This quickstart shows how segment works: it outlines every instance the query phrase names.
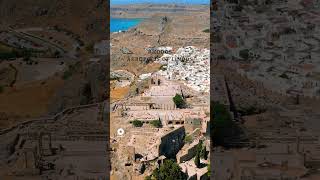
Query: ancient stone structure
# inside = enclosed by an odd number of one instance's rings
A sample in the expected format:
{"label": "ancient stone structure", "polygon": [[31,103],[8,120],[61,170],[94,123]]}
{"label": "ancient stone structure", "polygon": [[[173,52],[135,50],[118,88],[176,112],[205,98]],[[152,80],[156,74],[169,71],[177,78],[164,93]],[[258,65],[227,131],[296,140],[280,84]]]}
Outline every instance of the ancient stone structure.
{"label": "ancient stone structure", "polygon": [[181,127],[177,129],[168,133],[161,137],[161,143],[159,147],[159,154],[168,157],[175,157],[175,156],[182,147],[184,143],[185,132],[185,128],[183,127]]}

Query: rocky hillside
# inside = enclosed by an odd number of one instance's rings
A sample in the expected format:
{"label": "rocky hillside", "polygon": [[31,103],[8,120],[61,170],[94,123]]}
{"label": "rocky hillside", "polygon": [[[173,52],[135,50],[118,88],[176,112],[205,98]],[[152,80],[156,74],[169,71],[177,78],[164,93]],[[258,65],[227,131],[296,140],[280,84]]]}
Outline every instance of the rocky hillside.
{"label": "rocky hillside", "polygon": [[166,4],[133,4],[135,5],[129,4],[131,5],[115,5],[111,6],[110,10],[112,18],[113,17],[149,17],[157,13],[183,14],[186,13],[200,13],[205,12],[209,10],[209,6],[203,5],[194,5],[190,6],[186,5]]}
{"label": "rocky hillside", "polygon": [[107,1],[99,0],[29,0],[0,0],[0,13],[1,19],[0,24],[1,30],[9,26],[16,28],[33,27],[37,27],[41,26],[44,27],[57,25],[58,26],[70,30],[84,38],[97,39],[101,38],[105,35],[108,10]]}

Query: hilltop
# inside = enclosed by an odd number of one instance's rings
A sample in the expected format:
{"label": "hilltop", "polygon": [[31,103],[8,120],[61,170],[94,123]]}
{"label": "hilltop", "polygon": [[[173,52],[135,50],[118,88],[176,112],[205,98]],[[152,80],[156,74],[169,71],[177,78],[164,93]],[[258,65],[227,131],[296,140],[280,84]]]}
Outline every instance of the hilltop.
{"label": "hilltop", "polygon": [[[101,63],[106,64],[106,54],[95,53],[94,46],[100,44],[99,49],[106,49],[100,41],[106,39],[107,33],[107,1],[97,0],[90,1],[80,0],[0,0],[0,14],[1,18],[0,25],[0,86],[1,90],[0,95],[0,121],[1,119],[0,128],[6,128],[14,125],[26,119],[38,118],[50,114],[54,114],[65,108],[93,102],[94,97],[101,99],[100,94],[96,96],[91,96],[92,93],[104,91],[102,84],[106,76],[105,74],[107,66],[102,65],[98,71],[95,64]],[[98,81],[96,76],[102,77]]]}
{"label": "hilltop", "polygon": [[180,14],[201,13],[205,13],[209,15],[209,6],[207,5],[189,5],[167,4],[151,4],[145,3],[147,4],[140,4],[118,5],[111,5],[110,10],[112,18],[113,17],[131,18],[142,17],[144,18],[153,16],[154,14],[161,13]]}
{"label": "hilltop", "polygon": [[[208,6],[200,5],[187,6],[183,5],[174,5],[170,4],[166,5],[146,4],[136,4],[134,5],[119,5],[111,7],[111,17],[128,18],[128,17],[135,18],[144,18],[144,20],[136,27],[125,32],[117,33],[112,33],[110,38],[111,42],[111,67],[115,69],[124,67],[124,66],[134,73],[141,74],[137,69],[142,69],[143,64],[132,61],[128,62],[128,57],[146,57],[150,56],[144,48],[151,47],[170,46],[177,50],[179,48],[185,46],[192,45],[204,48],[209,48],[210,34],[204,31],[210,27],[210,11]],[[121,50],[126,49],[131,51],[132,55],[124,54]]]}
{"label": "hilltop", "polygon": [[94,0],[90,1],[84,0],[43,0],[39,1],[33,0],[0,0],[0,14],[1,18],[0,27],[2,30],[8,27],[18,28],[31,27],[35,27],[58,26],[62,28],[65,28],[79,35],[86,40],[90,37],[91,40],[100,39],[105,35],[105,30],[107,19],[107,13],[108,11],[107,2],[102,0]]}

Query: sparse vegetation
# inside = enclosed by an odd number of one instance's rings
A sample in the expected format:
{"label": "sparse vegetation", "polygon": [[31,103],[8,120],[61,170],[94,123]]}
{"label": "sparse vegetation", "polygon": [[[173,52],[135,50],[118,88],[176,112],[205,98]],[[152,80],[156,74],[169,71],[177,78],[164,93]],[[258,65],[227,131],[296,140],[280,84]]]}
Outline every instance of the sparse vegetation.
{"label": "sparse vegetation", "polygon": [[153,179],[149,176],[147,176],[146,175],[145,180],[151,180]]}
{"label": "sparse vegetation", "polygon": [[184,142],[189,144],[192,143],[193,139],[191,135],[186,135],[184,139]]}
{"label": "sparse vegetation", "polygon": [[248,49],[244,49],[240,51],[239,54],[240,57],[246,60],[249,58],[249,50]]}
{"label": "sparse vegetation", "polygon": [[83,88],[82,91],[83,98],[82,96],[81,101],[80,103],[81,105],[88,104],[92,102],[92,95],[90,83],[86,83]]}
{"label": "sparse vegetation", "polygon": [[203,30],[203,32],[208,33],[210,33],[210,29],[207,29]]}
{"label": "sparse vegetation", "polygon": [[9,60],[19,58],[29,58],[35,56],[40,53],[43,53],[43,51],[40,51],[28,49],[21,49],[10,47],[0,43],[0,60]]}
{"label": "sparse vegetation", "polygon": [[258,114],[262,113],[266,111],[265,109],[260,109],[254,106],[249,106],[251,107],[239,107],[241,108],[237,111],[243,116]]}
{"label": "sparse vegetation", "polygon": [[14,71],[14,79],[11,81],[10,86],[10,87],[14,87],[13,86],[15,83],[18,75],[18,71],[16,67],[11,64],[9,65],[11,69],[12,68]]}
{"label": "sparse vegetation", "polygon": [[60,58],[61,57],[61,53],[60,52],[56,50],[54,53],[54,57],[56,58]]}
{"label": "sparse vegetation", "polygon": [[14,50],[14,49],[3,44],[0,44],[0,58],[1,60],[15,58],[17,57],[17,51]]}
{"label": "sparse vegetation", "polygon": [[111,79],[109,80],[114,80],[119,81],[121,79],[117,76],[113,76],[109,78]]}
{"label": "sparse vegetation", "polygon": [[85,50],[89,53],[93,53],[94,49],[94,44],[92,43],[88,43],[90,44],[86,45]]}
{"label": "sparse vegetation", "polygon": [[281,75],[278,76],[285,79],[289,79],[288,75],[284,73],[283,72]]}
{"label": "sparse vegetation", "polygon": [[72,75],[74,72],[75,70],[76,72],[76,65],[79,65],[77,64],[73,65],[69,65],[68,69],[63,73],[62,79],[65,80],[69,79]]}
{"label": "sparse vegetation", "polygon": [[65,80],[69,79],[72,75],[72,73],[69,69],[67,70],[63,73],[62,79]]}

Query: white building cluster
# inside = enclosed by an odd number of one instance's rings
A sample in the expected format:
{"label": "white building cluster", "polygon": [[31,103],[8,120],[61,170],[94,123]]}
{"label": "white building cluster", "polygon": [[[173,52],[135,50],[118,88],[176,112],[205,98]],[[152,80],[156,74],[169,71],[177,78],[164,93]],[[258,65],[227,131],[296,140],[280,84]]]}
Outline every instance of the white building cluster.
{"label": "white building cluster", "polygon": [[165,54],[156,61],[164,65],[164,68],[157,73],[165,77],[170,80],[174,80],[183,81],[185,85],[197,91],[202,92],[209,92],[210,86],[210,51],[207,49],[199,49],[192,46],[187,46],[189,47],[180,48],[173,54]]}

